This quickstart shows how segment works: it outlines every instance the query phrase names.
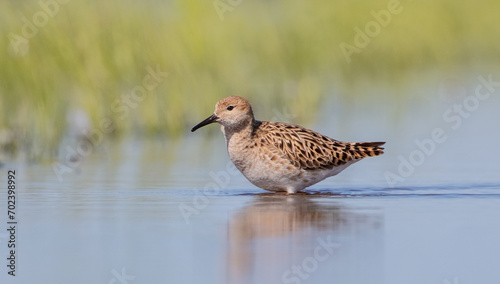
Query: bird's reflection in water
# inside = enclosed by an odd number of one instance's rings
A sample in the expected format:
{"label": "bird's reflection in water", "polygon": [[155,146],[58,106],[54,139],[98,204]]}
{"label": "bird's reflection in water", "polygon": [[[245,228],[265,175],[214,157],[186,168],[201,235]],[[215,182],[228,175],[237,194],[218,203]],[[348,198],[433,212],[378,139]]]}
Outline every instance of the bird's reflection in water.
{"label": "bird's reflection in water", "polygon": [[[364,281],[366,275],[370,283],[378,283],[376,279],[382,273],[383,227],[382,215],[376,208],[354,207],[343,206],[342,199],[336,200],[330,196],[302,195],[287,196],[276,194],[260,194],[242,210],[234,213],[230,218],[228,232],[228,255],[227,259],[228,283],[312,283],[314,279],[328,278],[327,283],[338,283],[334,279],[356,283]],[[360,272],[364,275],[360,279]]]}

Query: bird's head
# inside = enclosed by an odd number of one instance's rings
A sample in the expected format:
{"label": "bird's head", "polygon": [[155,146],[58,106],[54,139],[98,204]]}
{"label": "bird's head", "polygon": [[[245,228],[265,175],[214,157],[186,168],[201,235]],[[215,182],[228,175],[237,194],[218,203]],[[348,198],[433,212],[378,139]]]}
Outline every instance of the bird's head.
{"label": "bird's head", "polygon": [[206,125],[216,122],[222,125],[226,129],[235,129],[243,128],[254,120],[253,113],[251,106],[249,102],[243,98],[238,96],[231,96],[219,100],[215,106],[214,114],[209,117],[192,128],[192,132]]}

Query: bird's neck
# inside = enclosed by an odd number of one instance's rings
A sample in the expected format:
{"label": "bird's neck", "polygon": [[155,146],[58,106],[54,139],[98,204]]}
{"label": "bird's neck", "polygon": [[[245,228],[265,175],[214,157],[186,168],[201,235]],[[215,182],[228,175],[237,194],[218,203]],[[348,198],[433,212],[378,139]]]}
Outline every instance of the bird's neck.
{"label": "bird's neck", "polygon": [[238,142],[247,140],[252,138],[256,129],[261,125],[261,122],[256,120],[254,118],[244,123],[238,125],[234,125],[230,127],[226,126],[222,126],[221,129],[225,136],[227,146],[231,142]]}

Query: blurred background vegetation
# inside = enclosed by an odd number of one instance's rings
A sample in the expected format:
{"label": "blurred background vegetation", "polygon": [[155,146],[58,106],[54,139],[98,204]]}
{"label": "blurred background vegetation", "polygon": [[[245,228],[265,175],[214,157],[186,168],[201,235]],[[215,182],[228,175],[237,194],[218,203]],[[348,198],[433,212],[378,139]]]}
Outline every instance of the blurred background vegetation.
{"label": "blurred background vegetation", "polygon": [[[349,63],[339,45],[344,42],[353,46],[357,27],[364,30],[367,23],[374,20],[371,11],[387,10],[389,1],[358,0],[328,1],[317,0],[235,1],[172,0],[168,1],[95,0],[81,1],[21,1],[10,0],[1,2],[0,73],[0,145],[6,153],[26,153],[28,160],[50,160],[56,157],[67,136],[76,131],[100,128],[104,118],[112,124],[113,131],[104,134],[106,140],[127,135],[179,137],[212,112],[215,102],[226,95],[239,94],[259,104],[264,114],[285,103],[298,121],[313,120],[312,110],[319,106],[321,100],[334,94],[348,100],[363,100],[373,85],[384,85],[397,90],[380,101],[387,104],[407,97],[406,85],[439,73],[469,74],[480,67],[484,70],[498,70],[500,30],[500,2],[491,0],[477,1],[429,0],[401,1],[402,12],[392,15],[390,23],[381,29],[360,52],[352,54]],[[112,105],[142,84],[148,68],[159,69],[169,75],[128,113],[116,111]],[[48,3],[44,9],[39,2]]]}

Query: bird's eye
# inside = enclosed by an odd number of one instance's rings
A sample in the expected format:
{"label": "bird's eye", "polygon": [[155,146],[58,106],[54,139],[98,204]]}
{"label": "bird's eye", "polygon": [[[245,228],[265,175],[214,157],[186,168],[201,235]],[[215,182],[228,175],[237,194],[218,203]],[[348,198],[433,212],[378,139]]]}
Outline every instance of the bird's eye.
{"label": "bird's eye", "polygon": [[226,108],[229,112],[230,111],[234,109],[234,108],[235,107],[231,105]]}

